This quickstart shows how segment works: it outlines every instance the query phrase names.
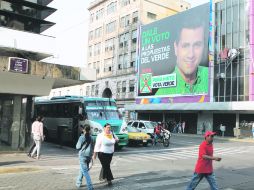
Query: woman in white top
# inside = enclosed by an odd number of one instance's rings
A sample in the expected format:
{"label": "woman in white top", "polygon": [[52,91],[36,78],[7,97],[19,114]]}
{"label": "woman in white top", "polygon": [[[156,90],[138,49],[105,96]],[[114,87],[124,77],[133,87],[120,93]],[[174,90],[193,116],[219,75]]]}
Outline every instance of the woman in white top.
{"label": "woman in white top", "polygon": [[107,180],[109,186],[113,185],[111,181],[114,179],[111,171],[110,164],[113,156],[114,150],[114,146],[118,139],[111,131],[111,125],[107,123],[107,124],[104,125],[104,131],[97,135],[93,158],[95,161],[97,154],[102,166],[102,171],[103,173],[102,178]]}
{"label": "woman in white top", "polygon": [[40,152],[41,146],[41,142],[42,142],[44,138],[43,133],[43,125],[42,120],[43,122],[43,117],[39,116],[35,119],[37,120],[33,122],[32,126],[32,130],[33,138],[35,142],[36,146],[35,146],[31,155],[32,158],[37,150],[37,159],[39,159]]}

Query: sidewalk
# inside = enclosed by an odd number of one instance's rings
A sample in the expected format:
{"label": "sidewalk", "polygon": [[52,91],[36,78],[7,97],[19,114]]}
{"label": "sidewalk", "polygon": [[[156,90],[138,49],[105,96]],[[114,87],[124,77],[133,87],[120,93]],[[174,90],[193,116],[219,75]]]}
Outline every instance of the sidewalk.
{"label": "sidewalk", "polygon": [[[244,138],[230,137],[225,136],[227,137],[217,136],[215,136],[215,139],[223,140],[227,141],[242,142],[250,143],[254,143],[254,138],[242,137]],[[203,135],[199,134],[195,134],[179,133],[171,133],[173,137],[174,136],[186,136],[196,138],[203,138]]]}

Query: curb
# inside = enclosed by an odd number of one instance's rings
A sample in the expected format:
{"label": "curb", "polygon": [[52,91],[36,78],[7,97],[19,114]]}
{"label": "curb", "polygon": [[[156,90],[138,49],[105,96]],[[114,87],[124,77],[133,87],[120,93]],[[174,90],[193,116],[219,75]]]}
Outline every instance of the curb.
{"label": "curb", "polygon": [[[215,136],[215,139],[223,140],[225,141],[240,142],[254,143],[254,137],[253,139],[251,138],[242,138],[232,137],[234,138],[230,137],[227,137]],[[196,138],[204,138],[203,135],[199,134],[189,134],[175,133],[171,133],[173,137],[181,136],[184,137],[184,136]]]}

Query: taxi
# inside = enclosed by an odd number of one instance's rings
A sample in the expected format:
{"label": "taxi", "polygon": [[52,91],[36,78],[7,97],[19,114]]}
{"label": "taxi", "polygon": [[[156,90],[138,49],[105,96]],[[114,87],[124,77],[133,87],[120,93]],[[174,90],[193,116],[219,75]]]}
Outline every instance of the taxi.
{"label": "taxi", "polygon": [[146,146],[149,144],[147,143],[152,143],[152,139],[151,139],[150,135],[149,135],[134,128],[128,128],[127,126],[128,131],[129,145],[136,144],[136,145],[139,144],[143,144],[141,145]]}

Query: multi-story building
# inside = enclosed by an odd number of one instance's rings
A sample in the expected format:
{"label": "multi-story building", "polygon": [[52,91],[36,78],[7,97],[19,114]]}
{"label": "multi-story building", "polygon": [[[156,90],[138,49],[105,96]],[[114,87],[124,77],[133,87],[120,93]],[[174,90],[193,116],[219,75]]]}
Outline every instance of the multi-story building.
{"label": "multi-story building", "polygon": [[190,4],[180,0],[100,0],[96,0],[91,2],[88,8],[90,12],[90,21],[88,43],[88,67],[96,69],[96,82],[85,84],[82,91],[83,95],[109,97],[115,98],[119,107],[122,107],[126,104],[133,103],[135,99],[136,69],[136,58],[137,36],[139,26],[150,23],[156,20],[172,15],[190,8]]}
{"label": "multi-story building", "polygon": [[[254,61],[254,13],[254,0],[248,0],[238,1],[236,0],[210,1],[210,24],[208,19],[206,21],[207,27],[206,34],[210,33],[209,40],[209,51],[205,54],[209,56],[209,62],[208,66],[209,72],[207,79],[209,80],[207,93],[190,93],[164,96],[158,96],[149,92],[149,96],[141,93],[141,96],[136,99],[136,104],[126,106],[126,110],[131,110],[137,112],[140,119],[146,119],[176,123],[185,121],[185,132],[200,134],[206,130],[212,130],[216,131],[220,134],[225,133],[226,136],[233,136],[234,132],[234,128],[243,128],[250,132],[254,119],[254,85],[253,67]],[[197,15],[191,17],[189,13],[187,15],[188,10],[186,14],[189,20],[197,18]],[[161,26],[164,21],[158,21],[157,26]],[[201,12],[193,10],[191,14]],[[172,25],[170,31],[176,30]],[[146,26],[150,28],[155,26]],[[204,17],[209,18],[209,15]]]}
{"label": "multi-story building", "polygon": [[16,149],[25,147],[30,136],[30,132],[32,112],[33,98],[35,96],[49,95],[51,89],[60,87],[73,85],[81,83],[80,78],[80,73],[78,69],[72,67],[45,63],[40,60],[52,56],[55,50],[54,47],[55,41],[54,37],[46,36],[41,33],[55,24],[44,19],[57,10],[47,6],[52,0],[1,0],[0,3],[0,34],[1,38],[0,45],[0,146],[0,151],[4,147]]}

